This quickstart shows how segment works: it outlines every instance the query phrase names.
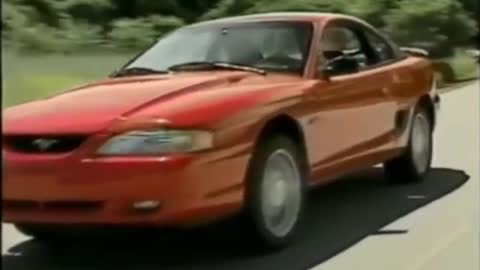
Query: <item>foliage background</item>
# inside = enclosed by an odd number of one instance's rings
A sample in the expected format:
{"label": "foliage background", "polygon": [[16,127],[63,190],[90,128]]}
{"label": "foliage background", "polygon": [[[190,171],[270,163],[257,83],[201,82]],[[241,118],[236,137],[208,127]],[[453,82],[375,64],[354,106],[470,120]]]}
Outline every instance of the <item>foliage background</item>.
{"label": "foliage background", "polygon": [[339,12],[361,17],[392,36],[398,42],[404,44],[427,42],[433,42],[451,47],[460,46],[473,42],[478,35],[479,21],[479,5],[477,0],[294,0],[119,0],[3,0],[2,36],[7,47],[29,52],[60,52],[65,53],[104,48],[115,48],[121,50],[142,49],[167,32],[183,25],[214,18],[264,12],[288,11]]}

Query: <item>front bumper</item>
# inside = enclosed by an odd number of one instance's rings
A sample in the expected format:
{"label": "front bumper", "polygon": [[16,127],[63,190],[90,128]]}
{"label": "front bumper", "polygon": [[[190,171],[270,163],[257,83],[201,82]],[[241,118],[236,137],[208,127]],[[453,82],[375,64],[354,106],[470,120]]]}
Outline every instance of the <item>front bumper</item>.
{"label": "front bumper", "polygon": [[[32,156],[4,151],[3,190],[3,221],[9,223],[83,224],[101,224],[174,225],[187,225],[225,216],[239,210],[243,203],[243,180],[250,154],[245,149],[235,150],[230,149],[195,155],[156,158],[152,157],[140,158],[110,158],[82,159],[76,160],[74,156]],[[144,201],[159,201],[159,205],[148,211],[139,211],[133,208],[134,203]]]}

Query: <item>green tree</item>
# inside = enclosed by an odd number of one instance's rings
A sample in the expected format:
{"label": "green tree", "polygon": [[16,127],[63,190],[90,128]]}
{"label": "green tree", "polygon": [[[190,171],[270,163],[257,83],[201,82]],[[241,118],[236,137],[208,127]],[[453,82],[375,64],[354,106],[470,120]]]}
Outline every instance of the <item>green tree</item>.
{"label": "green tree", "polygon": [[377,27],[382,28],[403,45],[418,42],[427,42],[453,46],[460,45],[477,33],[480,19],[478,0],[293,0],[144,0],[3,0],[2,37],[7,44],[32,49],[36,47],[51,50],[65,50],[69,45],[76,49],[83,42],[85,47],[96,46],[109,39],[120,47],[135,48],[142,47],[165,33],[185,24],[208,19],[257,13],[293,11],[346,13],[364,19]]}
{"label": "green tree", "polygon": [[382,27],[385,25],[384,16],[385,12],[391,9],[396,7],[397,1],[387,0],[338,0],[342,2],[341,10],[340,12],[364,19],[368,22],[377,27]]}
{"label": "green tree", "polygon": [[211,0],[207,1],[203,0],[176,0],[177,3],[179,8],[180,6],[183,11],[183,16],[182,17],[185,21],[189,22],[193,22],[198,21],[201,17],[202,16],[210,10],[217,6],[219,2],[219,0]]}
{"label": "green tree", "polygon": [[241,15],[246,14],[250,9],[254,7],[255,0],[221,0],[216,6],[211,9],[200,18],[202,20],[214,19],[223,17]]}
{"label": "green tree", "polygon": [[294,1],[290,0],[279,0],[275,1],[265,0],[258,0],[254,1],[250,0],[224,0],[219,2],[217,6],[206,13],[203,19],[209,19],[236,15],[271,12],[286,12],[290,11],[297,12],[333,12],[350,14],[364,19],[377,26],[384,26],[383,16],[386,10],[394,5],[395,1],[391,0],[298,0]]}
{"label": "green tree", "polygon": [[[114,7],[114,14],[115,18],[125,17],[136,18],[153,15],[166,15],[179,17],[188,22],[193,22],[218,4],[219,0],[211,0],[207,1],[201,0],[134,0],[136,1],[128,0],[111,0]],[[243,0],[239,0],[241,3]]]}
{"label": "green tree", "polygon": [[257,1],[253,8],[250,9],[249,12],[257,13],[270,12],[294,11],[301,12],[340,12],[344,10],[344,2],[341,0],[334,1],[328,0],[302,0],[294,1],[286,0],[270,1],[264,0],[262,1]]}
{"label": "green tree", "polygon": [[[464,8],[473,20],[475,20],[477,25],[477,28],[480,28],[480,4],[478,0],[459,0]],[[480,31],[477,31],[477,35],[470,40],[478,45],[478,40],[480,40]]]}
{"label": "green tree", "polygon": [[31,19],[33,17],[37,15],[35,10],[33,7],[29,6],[20,5],[18,0],[6,0],[2,2],[2,30],[3,28],[2,34],[5,34],[7,32],[12,31],[17,28],[27,25]]}
{"label": "green tree", "polygon": [[61,49],[64,52],[69,52],[83,50],[90,50],[102,45],[104,41],[102,34],[102,28],[98,25],[90,24],[85,21],[76,21],[69,15],[64,14],[60,20],[56,35],[62,40]]}
{"label": "green tree", "polygon": [[162,35],[185,24],[180,18],[169,16],[164,16],[154,15],[152,16],[136,19],[128,19],[126,18],[117,20],[112,23],[112,29],[109,33],[108,36],[112,42],[116,46],[123,49],[143,49],[149,45]]}
{"label": "green tree", "polygon": [[479,15],[480,9],[480,5],[478,1],[479,0],[459,0],[459,1],[467,12],[468,13],[474,18],[475,18],[478,20],[480,20],[480,13]]}
{"label": "green tree", "polygon": [[113,3],[109,0],[56,0],[57,10],[62,14],[64,13],[69,15],[73,20],[85,22],[103,27],[107,25],[112,18],[112,14],[114,7]]}
{"label": "green tree", "polygon": [[476,24],[467,14],[460,3],[455,0],[437,0],[433,1],[415,0],[404,0],[398,3],[398,7],[391,9],[384,18],[386,25],[385,30],[398,42],[402,44],[408,44],[422,42],[433,42],[439,44],[445,44],[445,46],[450,46],[460,45],[476,34],[478,30]]}

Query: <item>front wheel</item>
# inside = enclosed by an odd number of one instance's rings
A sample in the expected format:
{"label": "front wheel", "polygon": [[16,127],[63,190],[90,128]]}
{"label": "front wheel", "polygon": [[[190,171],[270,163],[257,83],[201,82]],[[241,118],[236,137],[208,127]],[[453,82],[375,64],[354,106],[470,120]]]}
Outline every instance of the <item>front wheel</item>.
{"label": "front wheel", "polygon": [[430,169],[431,165],[433,144],[432,131],[432,122],[426,110],[420,107],[415,110],[410,131],[409,141],[407,147],[402,155],[384,164],[384,168],[388,181],[405,183],[409,182],[417,182],[423,180],[426,174]]}
{"label": "front wheel", "polygon": [[253,228],[258,239],[269,248],[278,249],[282,248],[290,244],[294,239],[303,213],[304,197],[304,173],[302,170],[302,160],[297,145],[287,137],[277,136],[265,141],[254,155],[249,171],[249,177],[247,180],[247,208],[249,223]]}

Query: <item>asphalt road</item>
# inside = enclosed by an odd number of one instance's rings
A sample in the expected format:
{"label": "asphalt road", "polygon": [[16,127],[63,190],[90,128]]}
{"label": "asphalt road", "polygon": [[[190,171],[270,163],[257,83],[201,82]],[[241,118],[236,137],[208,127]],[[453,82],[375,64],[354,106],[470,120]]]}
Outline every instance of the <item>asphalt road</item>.
{"label": "asphalt road", "polygon": [[[435,150],[434,167],[446,169],[437,170],[427,184],[396,189],[379,184],[382,176],[376,171],[370,171],[350,178],[314,195],[314,206],[310,213],[307,239],[299,246],[282,254],[259,257],[244,251],[238,256],[236,249],[227,249],[229,238],[221,236],[219,240],[213,240],[214,236],[222,234],[214,229],[207,238],[199,233],[172,239],[167,248],[162,247],[162,241],[131,242],[127,241],[111,244],[101,251],[94,250],[100,243],[90,243],[74,249],[75,243],[60,252],[48,249],[19,233],[9,225],[2,224],[2,249],[3,265],[8,269],[24,270],[43,269],[105,269],[109,267],[125,269],[305,269],[307,265],[317,265],[312,270],[360,269],[379,270],[389,269],[415,270],[480,269],[479,225],[480,196],[479,192],[480,136],[480,86],[477,82],[442,95],[442,107],[439,124],[435,136]],[[232,236],[242,250],[248,249],[248,243],[240,243],[242,236]],[[463,181],[462,174],[456,172],[463,172],[469,176],[468,181]],[[213,242],[207,249],[205,241]],[[438,184],[434,183],[439,179],[444,179]],[[192,256],[187,262],[186,256]]]}

